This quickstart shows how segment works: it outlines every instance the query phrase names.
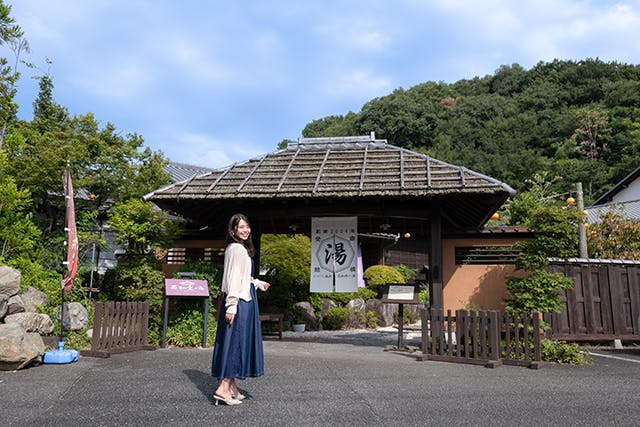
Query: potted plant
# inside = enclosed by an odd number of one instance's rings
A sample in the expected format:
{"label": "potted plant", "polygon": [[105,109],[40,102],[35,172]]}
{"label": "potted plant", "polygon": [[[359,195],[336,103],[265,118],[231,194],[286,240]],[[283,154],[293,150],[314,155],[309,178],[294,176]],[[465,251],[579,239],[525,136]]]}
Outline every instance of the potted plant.
{"label": "potted plant", "polygon": [[293,319],[293,330],[296,332],[303,332],[305,329],[306,321],[305,321],[307,313],[303,307],[296,305],[294,305],[292,309]]}

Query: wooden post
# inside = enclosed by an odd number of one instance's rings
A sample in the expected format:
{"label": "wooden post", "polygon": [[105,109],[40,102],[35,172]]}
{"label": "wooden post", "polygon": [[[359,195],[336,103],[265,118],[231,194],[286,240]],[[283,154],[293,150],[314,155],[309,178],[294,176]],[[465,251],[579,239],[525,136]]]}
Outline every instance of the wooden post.
{"label": "wooden post", "polygon": [[[580,221],[578,224],[579,244],[579,258],[588,258],[588,254],[586,238],[586,229],[584,221]],[[583,191],[581,181],[576,184],[576,200],[579,211],[582,214],[584,210]]]}
{"label": "wooden post", "polygon": [[[489,356],[489,360],[485,366],[490,368],[494,368],[502,365],[500,342],[500,326],[498,318],[498,312],[492,309],[489,313],[489,345],[490,349]],[[507,347],[507,352],[509,351]]]}
{"label": "wooden post", "polygon": [[403,334],[404,310],[404,306],[401,302],[398,305],[398,340],[397,349],[400,350],[404,349]]}
{"label": "wooden post", "polygon": [[431,280],[429,281],[430,303],[430,308],[444,309],[442,273],[442,219],[440,209],[433,209],[431,214],[430,223],[430,242],[429,265]]}

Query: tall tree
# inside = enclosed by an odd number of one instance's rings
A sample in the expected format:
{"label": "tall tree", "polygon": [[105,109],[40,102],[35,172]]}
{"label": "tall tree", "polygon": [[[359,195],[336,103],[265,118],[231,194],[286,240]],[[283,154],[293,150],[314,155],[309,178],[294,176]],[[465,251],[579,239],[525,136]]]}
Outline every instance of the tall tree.
{"label": "tall tree", "polygon": [[11,6],[5,5],[3,0],[0,0],[0,46],[9,45],[15,57],[15,62],[13,67],[9,65],[7,58],[0,58],[0,149],[2,149],[7,127],[9,121],[13,119],[17,110],[17,106],[14,100],[16,92],[16,84],[19,78],[18,68],[21,52],[28,52],[29,48],[27,41],[23,37],[23,33],[20,27],[10,15],[11,10]]}

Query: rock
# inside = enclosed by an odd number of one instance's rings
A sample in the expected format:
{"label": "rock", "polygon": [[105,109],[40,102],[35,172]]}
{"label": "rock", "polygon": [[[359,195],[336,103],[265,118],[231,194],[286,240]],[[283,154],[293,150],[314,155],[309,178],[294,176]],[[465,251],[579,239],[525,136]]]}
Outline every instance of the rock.
{"label": "rock", "polygon": [[15,370],[24,368],[35,362],[41,362],[45,350],[45,346],[43,341],[39,334],[26,332],[20,323],[7,323],[5,324],[0,324],[0,370]]}
{"label": "rock", "polygon": [[9,315],[17,313],[21,313],[26,311],[25,308],[24,303],[19,295],[15,295],[11,297],[10,296],[8,303],[8,309],[7,314]]}
{"label": "rock", "polygon": [[49,301],[47,295],[43,292],[36,289],[32,287],[29,287],[21,293],[20,296],[24,305],[25,311],[30,312],[38,312],[38,306],[44,306],[48,305]]}
{"label": "rock", "polygon": [[21,277],[21,273],[17,270],[13,268],[6,266],[0,266],[0,294],[9,297],[16,295],[20,290]]}
{"label": "rock", "polygon": [[[78,330],[86,328],[88,324],[88,313],[85,307],[81,303],[75,302],[74,302],[64,304],[63,323],[63,328],[66,330]],[[58,312],[59,314],[59,307]]]}
{"label": "rock", "polygon": [[5,296],[7,295],[0,294],[0,321],[2,321],[7,313],[8,311],[8,303],[9,297]]}
{"label": "rock", "polygon": [[305,329],[310,330],[318,330],[318,322],[315,315],[313,308],[309,302],[299,302],[293,305],[301,307],[305,310]]}
{"label": "rock", "polygon": [[336,303],[332,300],[328,298],[322,298],[321,318],[324,318],[326,312],[332,308],[337,307]]}
{"label": "rock", "polygon": [[355,298],[357,299],[350,300],[347,304],[347,308],[351,309],[353,311],[358,311],[363,313],[364,315],[366,306],[364,300],[360,298]]}
{"label": "rock", "polygon": [[33,313],[23,312],[21,313],[7,315],[4,320],[5,324],[14,323],[20,324],[27,332],[37,332],[38,334],[45,335],[52,333],[54,329],[54,323],[48,315],[40,313]]}
{"label": "rock", "polygon": [[366,302],[365,311],[373,311],[377,317],[379,326],[385,327],[393,325],[395,316],[398,309],[398,304],[383,303],[379,300],[371,299]]}

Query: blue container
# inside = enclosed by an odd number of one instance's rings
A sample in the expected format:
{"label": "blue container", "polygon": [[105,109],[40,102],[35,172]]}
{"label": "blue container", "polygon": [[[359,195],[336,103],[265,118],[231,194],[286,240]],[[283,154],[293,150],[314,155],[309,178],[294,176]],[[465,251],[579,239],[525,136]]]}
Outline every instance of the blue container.
{"label": "blue container", "polygon": [[64,341],[58,342],[58,349],[49,351],[44,353],[43,359],[43,363],[48,364],[65,364],[74,362],[78,360],[78,350],[64,350]]}

